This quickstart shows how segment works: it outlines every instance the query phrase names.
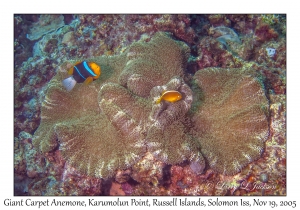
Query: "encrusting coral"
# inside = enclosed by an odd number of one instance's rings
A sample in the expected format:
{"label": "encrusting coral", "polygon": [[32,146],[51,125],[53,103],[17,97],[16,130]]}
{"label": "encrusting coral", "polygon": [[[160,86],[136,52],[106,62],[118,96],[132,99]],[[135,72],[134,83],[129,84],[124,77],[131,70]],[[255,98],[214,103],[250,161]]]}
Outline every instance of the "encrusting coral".
{"label": "encrusting coral", "polygon": [[[68,64],[61,66],[57,74],[48,84],[41,110],[41,123],[34,135],[33,144],[43,153],[51,151],[58,147],[66,161],[81,172],[90,176],[104,178],[112,176],[116,170],[128,168],[137,162],[148,152],[158,159],[168,164],[177,164],[187,160],[199,168],[197,173],[201,173],[205,165],[203,154],[212,168],[221,173],[228,174],[233,174],[237,172],[248,163],[258,158],[262,151],[264,142],[268,134],[268,126],[266,118],[268,102],[264,94],[263,88],[256,78],[237,70],[217,70],[207,69],[198,71],[195,77],[200,89],[191,88],[185,82],[184,73],[190,51],[188,46],[182,42],[171,39],[167,33],[158,33],[148,42],[140,41],[129,46],[125,52],[117,56],[104,56],[87,59],[101,65],[101,77],[87,86],[83,84],[77,84],[72,91],[68,92],[63,88],[61,81],[67,77]],[[179,91],[182,96],[181,100],[172,103],[167,101],[155,102],[165,90]],[[204,101],[198,102],[199,95],[204,95]],[[192,102],[195,95],[196,103]]]}
{"label": "encrusting coral", "polygon": [[228,47],[227,42],[228,41],[235,42],[241,44],[241,41],[236,33],[231,29],[227,27],[223,26],[218,26],[220,27],[212,28],[214,35],[215,36],[217,36],[217,40],[221,43]]}
{"label": "encrusting coral", "polygon": [[195,125],[195,135],[200,139],[201,151],[211,167],[215,170],[220,173],[232,175],[238,172],[247,164],[259,158],[264,148],[264,143],[268,137],[269,133],[268,116],[269,104],[264,92],[264,88],[260,80],[249,73],[239,69],[235,69],[207,68],[196,73],[194,77],[204,96],[203,102],[193,117]]}
{"label": "encrusting coral", "polygon": [[31,27],[30,26],[30,31],[28,35],[27,36],[28,39],[32,40],[36,40],[40,38],[44,35],[52,31],[56,30],[64,25],[64,16],[62,15],[40,15],[38,22],[33,23]]}

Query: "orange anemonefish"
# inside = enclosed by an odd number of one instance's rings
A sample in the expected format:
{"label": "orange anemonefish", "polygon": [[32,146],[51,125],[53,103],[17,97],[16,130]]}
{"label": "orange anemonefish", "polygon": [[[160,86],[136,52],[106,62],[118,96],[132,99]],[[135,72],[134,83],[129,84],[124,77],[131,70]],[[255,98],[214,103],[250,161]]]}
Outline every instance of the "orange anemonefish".
{"label": "orange anemonefish", "polygon": [[101,69],[100,66],[93,62],[90,62],[85,61],[81,62],[77,62],[73,67],[69,69],[68,74],[73,76],[64,79],[62,83],[67,90],[68,91],[72,90],[76,83],[83,83],[87,85],[88,84],[99,77],[101,73]]}
{"label": "orange anemonefish", "polygon": [[171,91],[164,91],[160,97],[156,102],[156,104],[158,104],[162,101],[161,100],[169,101],[167,102],[173,102],[171,103],[178,101],[182,98],[182,96],[180,92],[173,90],[169,90]]}

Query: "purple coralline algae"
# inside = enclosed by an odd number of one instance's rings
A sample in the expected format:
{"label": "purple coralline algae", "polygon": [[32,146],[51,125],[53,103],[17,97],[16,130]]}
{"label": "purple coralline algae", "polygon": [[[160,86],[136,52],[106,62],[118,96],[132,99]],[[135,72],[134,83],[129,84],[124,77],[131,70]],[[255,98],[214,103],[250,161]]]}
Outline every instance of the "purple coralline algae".
{"label": "purple coralline algae", "polygon": [[[14,15],[14,50],[15,55],[14,90],[14,195],[210,195],[286,195],[286,36],[286,24],[284,15],[120,15]],[[68,76],[67,71],[75,63],[82,60],[93,61],[101,66],[101,77],[87,86],[78,83],[70,93],[63,88],[61,81]],[[165,91],[177,91],[182,94],[182,99],[173,103],[166,101],[156,102]],[[262,186],[269,187],[262,190]]]}

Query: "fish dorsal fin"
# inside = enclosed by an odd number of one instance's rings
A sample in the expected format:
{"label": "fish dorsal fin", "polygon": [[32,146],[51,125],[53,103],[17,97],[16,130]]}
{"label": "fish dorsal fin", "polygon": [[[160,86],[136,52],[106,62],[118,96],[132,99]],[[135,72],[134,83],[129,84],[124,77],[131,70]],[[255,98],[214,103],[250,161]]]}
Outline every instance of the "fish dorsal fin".
{"label": "fish dorsal fin", "polygon": [[82,62],[78,61],[68,70],[68,74],[71,75],[73,75],[74,71],[74,66],[75,66],[81,63]]}

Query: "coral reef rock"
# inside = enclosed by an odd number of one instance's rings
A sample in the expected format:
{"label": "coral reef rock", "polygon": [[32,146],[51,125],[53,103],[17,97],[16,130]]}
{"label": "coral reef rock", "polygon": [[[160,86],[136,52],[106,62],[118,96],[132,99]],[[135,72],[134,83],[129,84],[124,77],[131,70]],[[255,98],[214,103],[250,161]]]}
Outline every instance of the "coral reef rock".
{"label": "coral reef rock", "polygon": [[251,74],[238,69],[207,68],[196,73],[194,77],[202,92],[203,96],[203,100],[193,118],[195,125],[194,129],[196,130],[195,135],[199,139],[201,147],[201,151],[211,167],[216,171],[227,175],[231,175],[238,172],[249,163],[259,158],[264,148],[264,143],[268,137],[269,133],[268,117],[269,103],[265,95],[264,88],[261,81],[257,77],[251,76]]}
{"label": "coral reef rock", "polygon": [[36,40],[40,38],[44,35],[51,32],[56,30],[64,25],[64,16],[62,15],[50,15],[46,14],[48,15],[40,15],[39,20],[31,25],[29,34],[27,36],[28,39],[32,40]]}

